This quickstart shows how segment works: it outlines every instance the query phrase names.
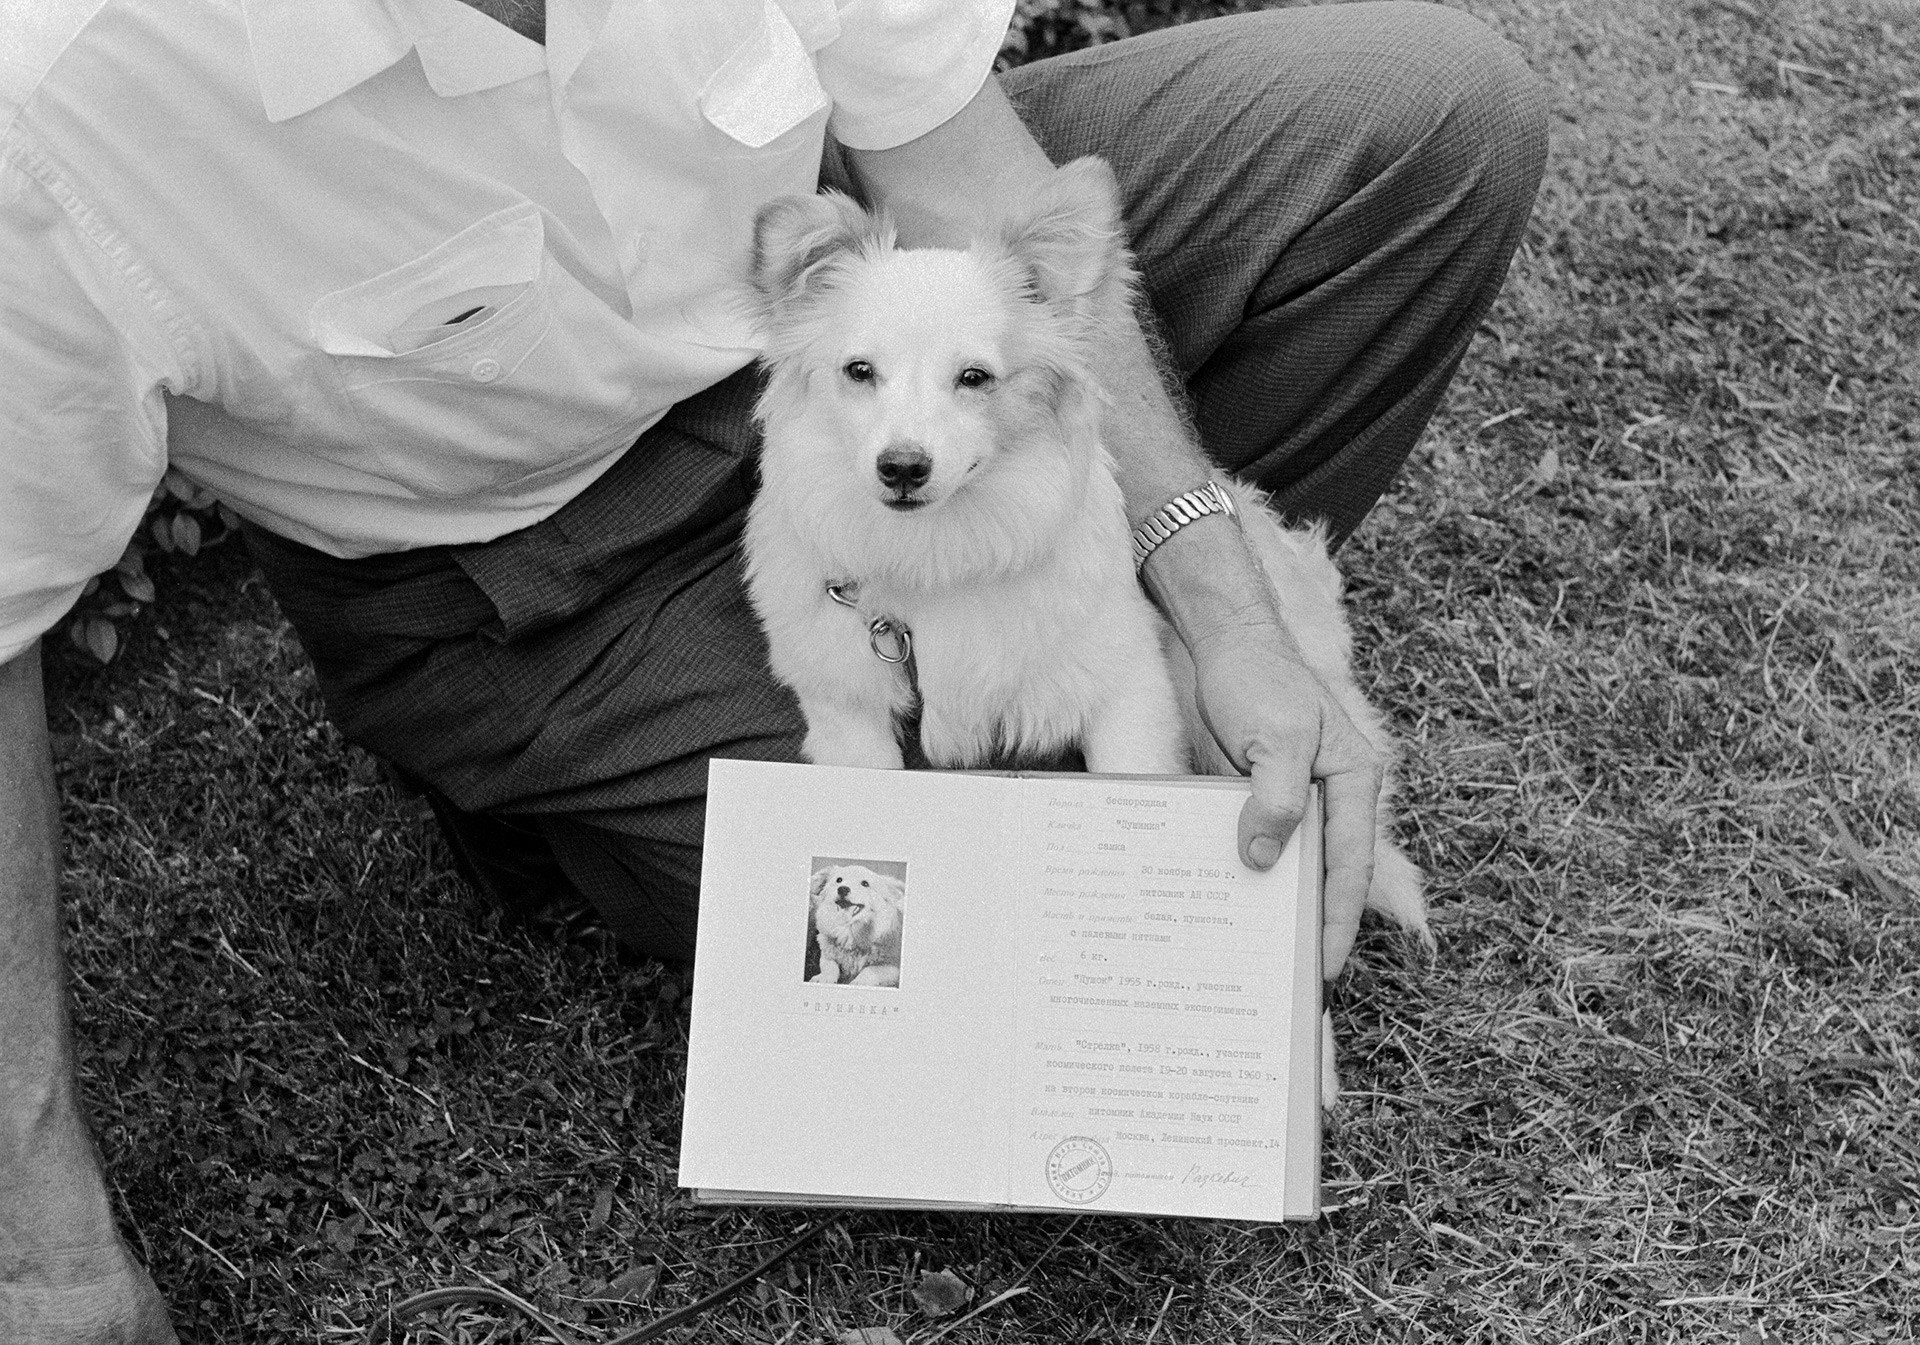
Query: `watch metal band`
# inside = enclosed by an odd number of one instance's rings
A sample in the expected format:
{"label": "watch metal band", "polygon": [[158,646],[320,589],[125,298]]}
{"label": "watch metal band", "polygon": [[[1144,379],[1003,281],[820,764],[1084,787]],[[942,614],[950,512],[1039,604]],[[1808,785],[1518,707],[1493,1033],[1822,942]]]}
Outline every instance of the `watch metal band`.
{"label": "watch metal band", "polygon": [[1141,523],[1131,534],[1136,572],[1140,569],[1150,554],[1181,528],[1201,517],[1213,514],[1222,514],[1229,518],[1237,518],[1237,511],[1230,496],[1219,482],[1215,481],[1177,496]]}

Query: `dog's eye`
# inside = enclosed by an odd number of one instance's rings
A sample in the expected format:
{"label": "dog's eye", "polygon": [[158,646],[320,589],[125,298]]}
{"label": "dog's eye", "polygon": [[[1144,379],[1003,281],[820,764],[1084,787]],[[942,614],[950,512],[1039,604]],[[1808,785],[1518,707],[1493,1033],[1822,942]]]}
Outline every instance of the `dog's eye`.
{"label": "dog's eye", "polygon": [[994,382],[994,376],[986,370],[973,365],[962,370],[956,380],[959,386],[970,389],[979,389],[987,387]]}
{"label": "dog's eye", "polygon": [[844,375],[851,381],[858,383],[864,383],[872,381],[875,376],[875,370],[871,364],[862,360],[854,360],[846,364],[843,368]]}

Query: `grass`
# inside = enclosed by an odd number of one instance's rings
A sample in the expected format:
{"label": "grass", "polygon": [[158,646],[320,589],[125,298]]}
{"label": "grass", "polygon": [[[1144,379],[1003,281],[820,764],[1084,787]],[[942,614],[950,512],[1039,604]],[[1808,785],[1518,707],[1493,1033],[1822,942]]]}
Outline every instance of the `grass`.
{"label": "grass", "polygon": [[[1470,6],[1522,45],[1556,92],[1555,158],[1524,256],[1450,400],[1399,487],[1345,551],[1364,659],[1408,742],[1406,836],[1433,878],[1439,957],[1369,934],[1335,1002],[1350,1086],[1326,1152],[1338,1209],[1310,1227],[1265,1228],[1156,1221],[861,1215],[696,1334],[705,1339],[814,1343],[869,1324],[932,1335],[911,1294],[926,1272],[951,1267],[984,1297],[1029,1288],[954,1332],[954,1341],[1906,1342],[1920,1326],[1920,186],[1920,5],[1911,0],[1477,0]],[[384,1302],[430,1284],[485,1275],[597,1334],[697,1296],[803,1221],[692,1208],[672,1185],[686,1011],[678,976],[473,910],[424,819],[328,728],[299,648],[238,553],[161,574],[161,606],[107,671],[52,651],[82,1069],[124,1223],[191,1341],[349,1340]],[[439,1340],[521,1339],[471,1315],[444,1324]]]}

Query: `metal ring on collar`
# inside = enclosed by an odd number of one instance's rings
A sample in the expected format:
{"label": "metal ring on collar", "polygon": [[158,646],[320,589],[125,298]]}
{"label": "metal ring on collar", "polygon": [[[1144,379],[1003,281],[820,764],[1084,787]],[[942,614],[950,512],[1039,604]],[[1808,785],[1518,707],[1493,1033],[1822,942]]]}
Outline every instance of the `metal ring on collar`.
{"label": "metal ring on collar", "polygon": [[[912,657],[912,640],[910,630],[903,625],[896,625],[885,617],[876,617],[870,621],[868,628],[870,647],[875,655],[885,663],[897,665],[906,663]],[[881,641],[890,635],[893,639],[895,652],[890,654],[882,646]]]}

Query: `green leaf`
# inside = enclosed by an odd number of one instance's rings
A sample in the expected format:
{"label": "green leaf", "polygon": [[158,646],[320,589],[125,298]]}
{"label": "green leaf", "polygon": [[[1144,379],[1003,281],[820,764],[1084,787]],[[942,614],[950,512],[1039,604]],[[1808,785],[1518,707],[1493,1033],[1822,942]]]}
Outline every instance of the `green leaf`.
{"label": "green leaf", "polygon": [[172,496],[183,503],[191,506],[199,489],[181,473],[173,469],[169,469],[163,479],[163,485]]}
{"label": "green leaf", "polygon": [[[652,1296],[659,1276],[659,1266],[650,1264],[633,1268],[613,1280],[606,1288],[606,1296],[623,1302],[644,1303]],[[609,1193],[609,1207],[610,1203],[611,1188],[606,1188]]]}
{"label": "green leaf", "polygon": [[946,1316],[966,1306],[974,1296],[971,1287],[948,1269],[925,1275],[913,1292],[913,1296],[923,1312],[932,1319]]}
{"label": "green leaf", "polygon": [[169,517],[155,514],[150,525],[150,535],[162,551],[171,553],[175,550]]}
{"label": "green leaf", "polygon": [[119,586],[129,599],[141,603],[152,603],[155,599],[155,589],[151,579],[143,573],[135,571],[118,570],[117,575]]}
{"label": "green leaf", "polygon": [[87,615],[76,626],[76,642],[103,665],[111,662],[119,649],[119,637],[113,622],[103,617]]}
{"label": "green leaf", "polygon": [[176,549],[190,556],[195,555],[200,548],[202,537],[200,526],[197,520],[187,514],[177,513],[171,519],[171,535]]}
{"label": "green leaf", "polygon": [[594,1202],[587,1225],[590,1231],[604,1227],[609,1221],[612,1209],[614,1190],[611,1185],[601,1185],[596,1192]]}

